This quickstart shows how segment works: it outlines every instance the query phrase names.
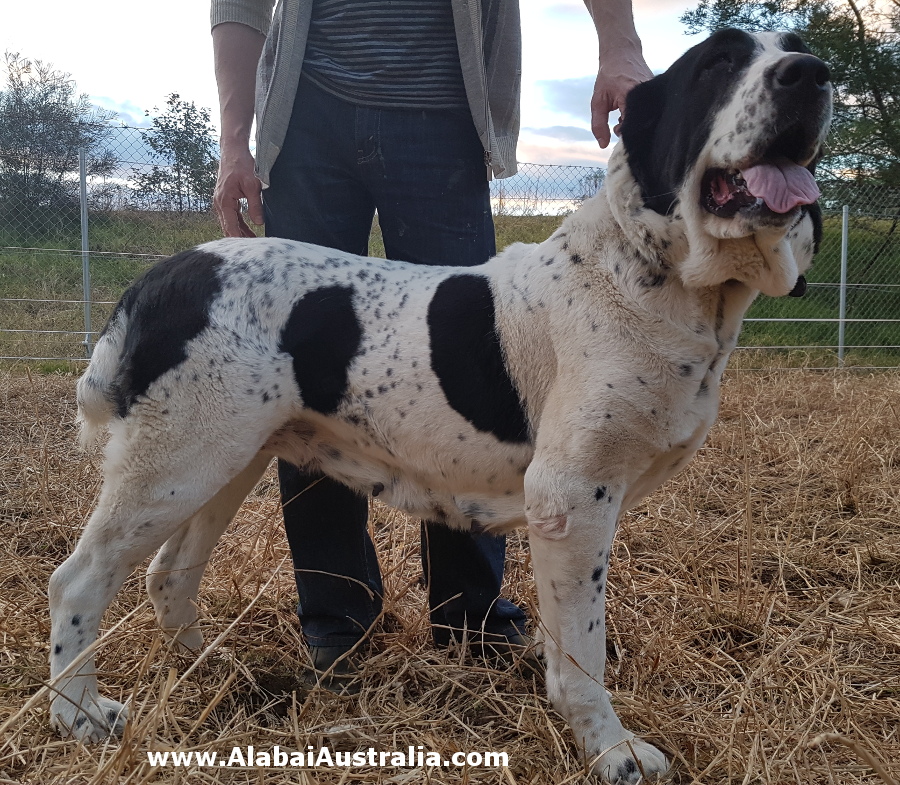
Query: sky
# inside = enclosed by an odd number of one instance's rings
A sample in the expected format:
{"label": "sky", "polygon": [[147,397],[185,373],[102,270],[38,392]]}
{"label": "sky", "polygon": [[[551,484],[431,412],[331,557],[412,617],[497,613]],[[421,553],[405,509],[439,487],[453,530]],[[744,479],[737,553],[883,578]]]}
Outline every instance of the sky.
{"label": "sky", "polygon": [[[0,51],[18,52],[23,57],[42,60],[73,76],[79,92],[87,93],[94,104],[117,113],[125,124],[147,124],[145,111],[164,107],[167,94],[178,91],[182,98],[210,108],[217,122],[218,107],[209,30],[209,3],[205,0],[158,0],[142,4],[112,0],[44,0],[34,5],[26,2],[6,3],[0,28]],[[534,163],[595,165],[606,161],[610,150],[600,150],[590,133],[589,103],[597,66],[597,37],[582,0],[520,0],[523,36],[522,124],[517,159]],[[636,24],[648,64],[654,72],[662,71],[699,38],[687,36],[678,19],[681,13],[697,3],[690,0],[633,0]]]}

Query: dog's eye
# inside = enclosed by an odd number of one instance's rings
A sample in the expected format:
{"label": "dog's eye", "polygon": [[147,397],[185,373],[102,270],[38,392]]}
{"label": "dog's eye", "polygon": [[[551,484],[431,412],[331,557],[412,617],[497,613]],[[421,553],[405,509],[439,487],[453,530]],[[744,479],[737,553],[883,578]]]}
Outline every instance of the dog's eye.
{"label": "dog's eye", "polygon": [[731,54],[727,51],[721,51],[711,55],[707,60],[703,62],[702,68],[704,71],[723,70],[730,70],[732,63],[732,59]]}

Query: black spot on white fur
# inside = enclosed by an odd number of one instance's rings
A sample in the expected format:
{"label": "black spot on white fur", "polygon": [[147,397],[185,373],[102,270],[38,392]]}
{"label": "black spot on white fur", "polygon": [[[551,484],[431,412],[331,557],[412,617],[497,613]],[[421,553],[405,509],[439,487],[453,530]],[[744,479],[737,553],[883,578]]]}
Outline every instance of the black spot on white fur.
{"label": "black spot on white fur", "polygon": [[311,291],[297,301],[281,334],[279,350],[292,355],[294,374],[304,405],[323,414],[334,414],[347,390],[349,365],[358,352],[363,332],[352,304],[353,288],[346,286],[334,285]]}
{"label": "black spot on white fur", "polygon": [[616,775],[616,780],[613,781],[625,780],[635,774],[638,770],[635,762],[631,757],[627,757],[619,766]]}

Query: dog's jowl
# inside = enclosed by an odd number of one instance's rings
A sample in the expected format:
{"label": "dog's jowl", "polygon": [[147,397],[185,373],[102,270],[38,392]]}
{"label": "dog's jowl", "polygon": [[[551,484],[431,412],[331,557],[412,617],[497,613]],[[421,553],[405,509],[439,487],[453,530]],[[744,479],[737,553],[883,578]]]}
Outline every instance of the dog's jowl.
{"label": "dog's jowl", "polygon": [[575,742],[607,781],[632,783],[667,771],[666,755],[621,726],[604,688],[606,586],[611,545],[619,516],[684,466],[704,440],[717,412],[719,380],[748,306],[759,291],[774,296],[790,294],[811,262],[820,228],[813,171],[831,117],[829,70],[794,35],[727,30],[691,49],[665,73],[633,90],[604,188],[540,245],[513,245],[480,268],[424,267],[354,256],[301,243],[269,239],[231,239],[212,242],[157,265],[127,292],[110,320],[77,391],[84,440],[108,430],[102,493],[76,550],[51,579],[53,721],[63,734],[94,740],[123,730],[125,707],[99,695],[90,648],[105,610],[131,570],[157,549],[146,584],[162,629],[192,650],[202,643],[195,602],[204,566],[215,543],[274,455],[319,471],[389,504],[452,527],[500,532],[527,524],[538,591],[550,699],[571,726]]}

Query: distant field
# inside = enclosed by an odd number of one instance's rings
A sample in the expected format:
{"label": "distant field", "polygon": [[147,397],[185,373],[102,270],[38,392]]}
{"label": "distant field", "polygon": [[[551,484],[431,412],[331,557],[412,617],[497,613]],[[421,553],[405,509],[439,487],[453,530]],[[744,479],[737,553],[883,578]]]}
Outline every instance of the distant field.
{"label": "distant field", "polygon": [[[0,327],[11,329],[83,331],[82,280],[81,251],[59,250],[81,248],[76,226],[39,237],[5,236],[0,230],[0,298],[29,298],[54,302],[0,302]],[[128,213],[120,212],[92,218],[90,231],[92,298],[95,302],[114,302],[135,278],[157,259],[222,236],[218,224],[208,215],[174,217],[158,213]],[[82,335],[10,333],[0,333],[0,357],[83,357]],[[513,242],[539,242],[549,236],[562,221],[562,217],[532,216],[500,216],[496,218],[497,244],[500,249]],[[113,306],[100,304],[92,306],[92,328],[101,330]],[[383,256],[385,251],[376,220],[370,240],[370,255]]]}
{"label": "distant field", "polygon": [[[77,222],[68,221],[39,237],[9,235],[0,230],[0,298],[30,298],[57,302],[0,302],[0,328],[25,330],[83,330],[83,310],[79,302],[82,298],[81,253],[66,250],[80,248]],[[92,216],[90,231],[92,290],[93,301],[116,301],[126,286],[156,259],[222,235],[217,224],[209,215],[174,216],[162,213],[120,211]],[[854,262],[850,282],[870,284],[875,290],[850,290],[847,316],[851,318],[886,318],[900,314],[900,286],[877,288],[885,284],[900,284],[900,246],[891,246],[892,230],[887,221],[856,220],[850,239]],[[742,346],[811,346],[836,344],[837,326],[833,323],[749,323],[744,326]],[[759,297],[747,317],[835,318],[838,313],[838,288],[811,286],[804,299]],[[82,335],[12,333],[0,333],[0,356],[83,357]],[[561,216],[500,216],[495,217],[498,250],[515,241],[540,243],[564,220]],[[811,283],[838,284],[840,276],[840,230],[838,218],[828,218],[822,248],[808,277]],[[847,324],[846,343],[871,346],[900,345],[900,324]],[[831,350],[780,353],[775,364],[832,365],[834,361]],[[900,352],[869,351],[848,356],[849,362],[867,365],[894,365],[900,362]],[[92,328],[101,330],[112,306],[96,304],[92,310]],[[376,221],[370,241],[370,255],[382,256],[385,251]],[[751,362],[748,355],[735,358],[735,362]]]}

